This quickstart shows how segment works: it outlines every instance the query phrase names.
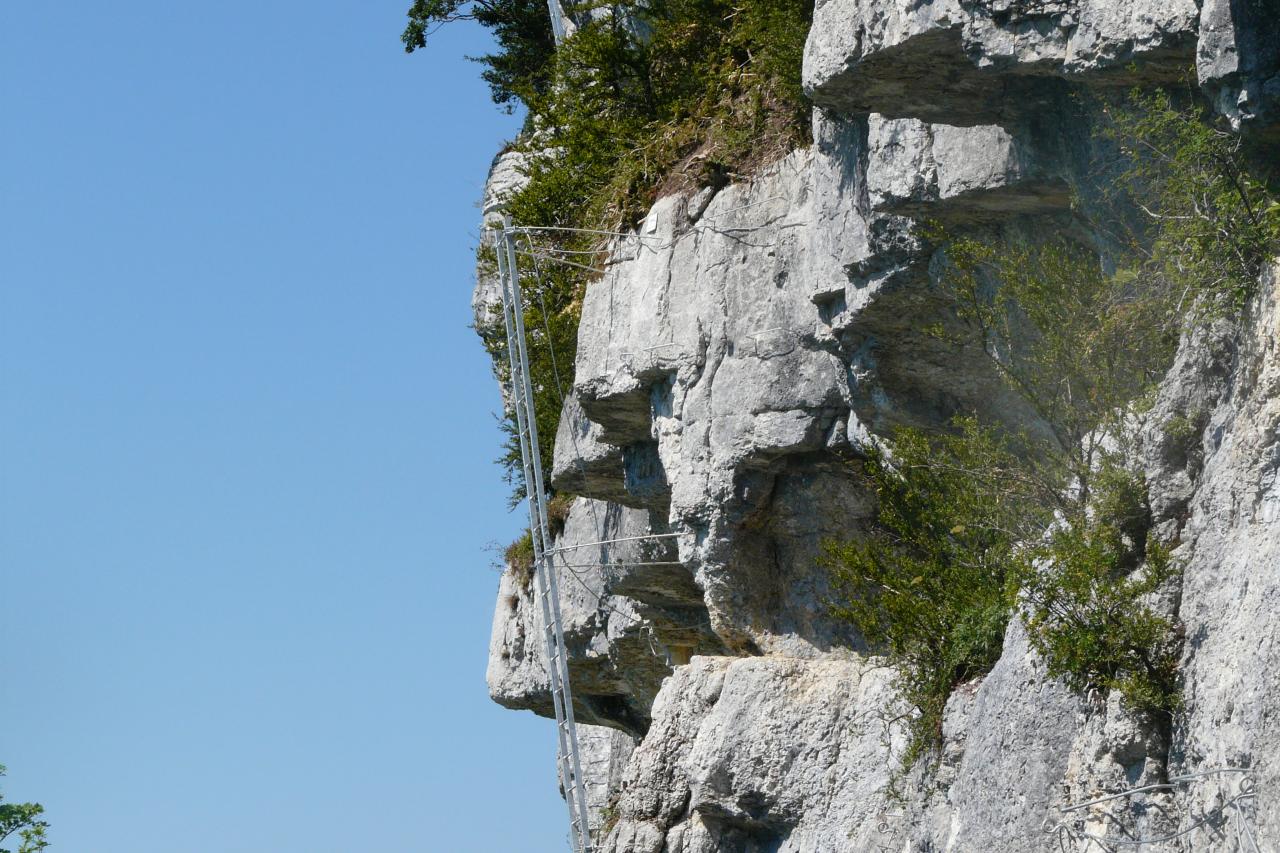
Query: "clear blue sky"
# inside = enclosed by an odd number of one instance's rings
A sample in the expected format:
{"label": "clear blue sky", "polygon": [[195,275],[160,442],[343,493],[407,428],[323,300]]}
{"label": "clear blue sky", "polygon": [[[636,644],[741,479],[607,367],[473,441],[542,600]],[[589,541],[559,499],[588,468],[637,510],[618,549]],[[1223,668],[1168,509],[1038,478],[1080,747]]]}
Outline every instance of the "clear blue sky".
{"label": "clear blue sky", "polygon": [[485,543],[510,540],[518,528],[497,469],[496,387],[468,323],[477,198],[491,156],[518,124],[494,108],[467,55],[487,50],[486,34],[466,25],[440,34],[427,52],[406,57],[398,40],[409,0],[9,2],[0,3],[0,756],[7,798],[46,804],[54,851],[76,853],[394,853],[398,851],[550,851],[564,849],[565,812],[554,786],[553,723],[491,704],[483,673],[497,576]]}

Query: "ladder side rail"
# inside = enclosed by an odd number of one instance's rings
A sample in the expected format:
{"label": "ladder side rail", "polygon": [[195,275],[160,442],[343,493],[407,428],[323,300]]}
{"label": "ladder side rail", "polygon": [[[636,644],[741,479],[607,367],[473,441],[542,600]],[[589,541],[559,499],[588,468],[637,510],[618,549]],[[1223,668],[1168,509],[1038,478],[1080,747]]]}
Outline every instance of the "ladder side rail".
{"label": "ladder side rail", "polygon": [[504,246],[498,252],[502,286],[502,294],[509,347],[508,354],[510,367],[513,403],[517,421],[517,433],[530,518],[530,533],[535,555],[535,565],[541,560],[546,550],[543,538],[543,511],[535,485],[531,436],[537,434],[532,411],[528,404],[531,398],[527,390],[526,358],[521,337],[516,335],[515,306],[518,295],[511,286],[512,273],[518,270],[510,260],[506,260]]}
{"label": "ladder side rail", "polygon": [[[517,423],[517,438],[521,453],[522,468],[530,503],[531,538],[535,535],[538,520],[532,497],[530,458],[527,445],[527,414],[525,410],[524,378],[521,373],[521,365],[514,330],[514,316],[512,310],[512,296],[508,279],[509,268],[507,264],[503,245],[499,244],[497,254],[506,333],[508,346],[509,380],[511,385],[512,403]],[[535,556],[540,543],[534,538]]]}
{"label": "ladder side rail", "polygon": [[[553,698],[564,707],[564,716],[568,718],[572,750],[566,752],[577,755],[576,729],[568,684],[567,649],[564,644],[562,623],[555,572],[548,562],[550,537],[536,421],[533,414],[534,405],[528,367],[527,338],[523,320],[523,303],[512,231],[506,230],[507,267],[511,286],[511,304],[514,315],[516,350],[524,402],[527,442],[521,449],[528,449],[529,455],[526,476],[532,469],[532,476],[526,480],[529,491],[536,562],[544,569],[547,594],[542,601],[552,609],[546,625],[554,641],[555,653],[548,656],[552,666]],[[574,786],[566,786],[566,796],[577,794]],[[510,229],[509,216],[505,224]]]}
{"label": "ladder side rail", "polygon": [[509,215],[504,221],[508,276],[510,281],[516,340],[526,399],[526,412],[528,419],[528,441],[541,536],[544,546],[539,562],[545,574],[554,626],[554,637],[558,655],[549,660],[551,670],[557,670],[561,699],[567,726],[560,726],[568,739],[568,757],[572,771],[572,789],[566,787],[566,798],[572,797],[578,813],[576,818],[581,828],[581,850],[590,851],[588,813],[568,670],[567,653],[564,640],[556,574],[545,550],[550,544],[549,525],[545,501],[545,487],[541,462],[532,388],[529,378],[527,340],[524,323],[522,293],[519,281],[514,236],[510,231],[511,223]]}
{"label": "ladder side rail", "polygon": [[535,553],[535,566],[544,552],[544,544],[541,539],[541,515],[538,505],[538,495],[534,493],[529,441],[532,413],[527,410],[526,378],[523,371],[524,361],[520,354],[522,349],[515,333],[512,290],[508,277],[515,269],[507,260],[505,249],[505,231],[497,253],[506,331],[508,343],[508,357],[512,390],[512,401],[517,423],[517,437],[521,455],[522,471],[525,481],[530,517],[530,534]]}
{"label": "ladder side rail", "polygon": [[551,20],[554,38],[555,43],[557,47],[562,44],[566,36],[564,24],[564,13],[559,0],[548,0],[548,8]]}
{"label": "ladder side rail", "polygon": [[[536,424],[533,419],[532,398],[527,376],[527,352],[524,346],[522,311],[517,315],[521,297],[518,287],[518,267],[513,253],[505,260],[509,280],[504,280],[504,298],[512,313],[508,318],[511,322],[513,346],[511,352],[513,384],[519,433],[519,440],[530,515],[530,531],[535,560],[535,576],[539,584],[540,603],[545,609],[553,599],[541,593],[554,591],[541,588],[546,581],[540,570],[547,554],[545,513],[538,455],[536,451]],[[549,644],[562,632],[559,614],[546,609],[544,626],[547,636]],[[553,698],[560,699],[560,671],[555,669],[549,673],[552,683]],[[548,664],[552,663],[558,656],[559,648],[548,646]],[[504,248],[507,239],[504,232]]]}
{"label": "ladder side rail", "polygon": [[569,740],[566,734],[577,735],[571,721],[567,734],[565,708],[569,707],[561,676],[568,673],[556,664],[565,658],[559,612],[551,612],[549,601],[558,602],[546,579],[544,538],[546,521],[541,488],[540,466],[535,468],[537,457],[530,449],[536,446],[536,428],[531,407],[531,390],[528,383],[527,360],[522,331],[522,313],[514,314],[519,309],[518,270],[513,253],[506,252],[508,218],[498,248],[499,269],[509,347],[508,351],[514,407],[530,514],[530,534],[534,546],[537,586],[544,624],[544,640],[557,728],[557,772],[569,808],[572,842],[575,853],[589,850],[585,843],[588,830],[583,817],[585,809],[581,807],[580,789],[571,775],[570,755],[576,756],[576,737]]}
{"label": "ladder side rail", "polygon": [[[528,430],[529,414],[526,409],[525,379],[514,329],[513,300],[509,281],[505,237],[501,237],[497,253],[504,313],[504,323],[507,333],[512,400],[517,423],[517,438],[521,454],[522,472],[525,480],[530,516],[530,534],[535,553],[535,566],[540,564],[542,552],[540,518],[532,473]],[[544,642],[549,663],[556,658],[553,635],[552,615],[548,607],[545,579],[539,570],[535,574],[538,584],[538,595],[544,618]],[[564,718],[559,704],[560,694],[555,676],[559,673],[551,673],[557,723]]]}

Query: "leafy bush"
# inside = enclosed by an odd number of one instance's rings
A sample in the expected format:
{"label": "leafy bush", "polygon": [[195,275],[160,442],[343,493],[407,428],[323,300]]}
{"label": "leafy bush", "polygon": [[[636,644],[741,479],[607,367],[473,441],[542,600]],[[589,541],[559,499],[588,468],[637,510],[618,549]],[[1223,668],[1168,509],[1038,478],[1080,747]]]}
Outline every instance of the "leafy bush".
{"label": "leafy bush", "polygon": [[1255,290],[1262,265],[1280,251],[1280,202],[1277,198],[1276,173],[1260,174],[1240,137],[1214,120],[1195,93],[1134,90],[1122,106],[1106,109],[1102,136],[1113,144],[1121,161],[1120,180],[1101,194],[1121,206],[1133,206],[1142,213],[1135,228],[1121,227],[1117,236],[1142,263],[1143,272],[1169,290],[1179,316],[1239,311]]}
{"label": "leafy bush", "polygon": [[547,504],[547,511],[550,536],[554,539],[563,532],[575,499],[574,496],[563,493],[559,493],[550,498]]}
{"label": "leafy bush", "polygon": [[[503,556],[507,565],[511,567],[523,589],[528,590],[532,584],[536,562],[534,545],[531,532],[527,529],[505,549]],[[547,503],[547,509],[549,532],[552,538],[558,537],[563,531],[575,498],[562,493],[552,496]]]}
{"label": "leafy bush", "polygon": [[535,555],[531,532],[526,530],[504,550],[504,560],[510,568],[524,590],[530,589],[533,580],[535,565]]}
{"label": "leafy bush", "polygon": [[[908,765],[938,742],[945,703],[955,685],[990,668],[999,655],[1003,629],[1014,610],[1021,610],[1033,646],[1045,659],[1049,672],[1077,690],[1116,690],[1130,707],[1166,719],[1179,705],[1179,625],[1153,605],[1153,596],[1179,576],[1169,545],[1151,536],[1145,482],[1124,466],[1127,422],[1169,367],[1181,331],[1209,316],[1241,308],[1253,291],[1263,263],[1280,249],[1280,207],[1265,180],[1252,174],[1240,142],[1168,93],[1132,93],[1124,107],[1105,109],[1102,135],[1122,159],[1118,182],[1097,195],[1114,207],[1108,221],[1109,255],[1059,237],[1036,244],[930,235],[946,253],[942,281],[966,330],[961,343],[977,346],[1034,417],[1035,433],[1003,433],[962,418],[950,432],[897,431],[890,451],[872,447],[861,469],[880,502],[870,530],[857,541],[829,544],[827,561],[843,598],[834,607],[898,665],[900,696],[912,711]],[[1174,420],[1168,429],[1189,432],[1195,426]]]}
{"label": "leafy bush", "polygon": [[871,449],[861,467],[863,476],[878,498],[878,514],[864,537],[841,543],[827,543],[825,563],[843,597],[834,612],[857,626],[869,643],[884,650],[898,667],[898,694],[915,713],[905,764],[909,765],[940,738],[944,703],[954,687],[989,670],[999,657],[1008,616],[1018,540],[1028,527],[1026,491],[1037,491],[1036,484],[1024,478],[1015,456],[994,431],[965,418],[954,434],[930,435],[915,429],[901,429],[895,435],[892,457],[882,449]]}
{"label": "leafy bush", "polygon": [[1082,692],[1090,689],[1117,690],[1130,707],[1153,714],[1167,714],[1180,706],[1178,660],[1181,639],[1175,621],[1158,613],[1143,601],[1179,574],[1166,544],[1148,536],[1149,517],[1145,486],[1136,475],[1109,461],[1098,475],[1094,501],[1087,516],[1053,528],[1047,539],[1019,561],[1018,576],[1028,630],[1033,646],[1045,657],[1050,675],[1063,677],[1068,685]]}
{"label": "leafy bush", "polygon": [[[15,834],[21,842],[17,853],[38,853],[49,846],[46,835],[49,824],[40,818],[45,809],[38,803],[5,803],[0,795],[0,844]],[[5,767],[0,764],[0,776],[5,776]],[[0,849],[0,853],[10,853],[6,850]]]}

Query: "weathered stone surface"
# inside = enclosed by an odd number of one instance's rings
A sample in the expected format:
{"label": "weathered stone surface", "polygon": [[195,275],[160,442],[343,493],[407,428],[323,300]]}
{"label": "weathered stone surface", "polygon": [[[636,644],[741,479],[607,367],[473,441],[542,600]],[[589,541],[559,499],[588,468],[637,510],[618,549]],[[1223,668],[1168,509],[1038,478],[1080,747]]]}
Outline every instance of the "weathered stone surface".
{"label": "weathered stone surface", "polygon": [[617,801],[627,763],[637,744],[633,737],[623,732],[610,728],[586,725],[579,725],[578,730],[582,766],[589,810],[589,823],[593,838],[604,834],[605,823],[616,819]]}
{"label": "weathered stone surface", "polygon": [[883,790],[890,769],[884,760],[891,738],[877,712],[889,700],[886,672],[856,660],[807,660],[770,656],[761,658],[696,658],[670,678],[655,703],[653,734],[638,747],[627,770],[620,804],[620,821],[603,846],[603,851],[634,853],[726,851],[801,851],[868,850],[878,835],[877,821],[888,805]]}
{"label": "weathered stone surface", "polygon": [[[650,532],[648,513],[613,504],[580,499],[573,504],[563,531],[554,541],[562,551],[552,559],[558,576],[559,598],[568,650],[570,677],[577,719],[585,723],[615,727],[632,734],[642,734],[648,725],[650,704],[669,668],[662,638],[701,650],[719,648],[704,628],[705,612],[689,601],[690,577],[666,576],[671,598],[684,595],[684,606],[670,607],[654,593],[644,597],[657,604],[647,605],[638,598],[613,594],[612,587],[636,572],[635,563],[671,558],[651,543],[634,542],[578,547],[601,540],[641,536]],[[542,630],[545,623],[528,573],[509,566],[502,576],[493,625],[487,677],[491,697],[508,708],[533,710],[548,717],[553,715]]]}
{"label": "weathered stone surface", "polygon": [[[1184,665],[1187,718],[1174,743],[1178,769],[1192,772],[1227,766],[1252,768],[1259,792],[1256,802],[1258,835],[1272,845],[1280,844],[1280,648],[1280,302],[1279,269],[1273,268],[1239,339],[1228,380],[1216,390],[1217,403],[1209,412],[1196,453],[1203,454],[1203,468],[1188,506],[1189,515],[1181,533],[1186,562],[1180,612],[1187,636]],[[1197,377],[1173,375],[1165,388],[1183,399],[1183,386]],[[1201,833],[1196,843],[1209,844],[1209,835]],[[1215,381],[1212,372],[1200,381]]]}
{"label": "weathered stone surface", "polygon": [[556,436],[552,478],[552,483],[556,489],[571,494],[590,494],[598,499],[634,505],[638,502],[628,497],[624,484],[624,465],[622,448],[603,441],[603,427],[585,417],[575,395],[571,394],[565,402]]}
{"label": "weathered stone surface", "polygon": [[1222,113],[1240,130],[1280,137],[1280,11],[1272,0],[1203,0],[1200,21],[1200,37],[1197,48],[1196,67],[1200,83]]}
{"label": "weathered stone surface", "polygon": [[[489,229],[501,224],[501,207],[507,198],[526,184],[527,180],[523,170],[527,160],[526,154],[506,149],[493,160],[485,186],[482,204],[484,230],[481,237],[482,245],[492,246],[495,240]],[[501,324],[501,285],[495,268],[482,268],[478,270],[476,286],[472,296],[472,310],[476,328],[483,328],[495,323]]]}
{"label": "weathered stone surface", "polygon": [[[938,425],[962,410],[1036,429],[1032,416],[995,378],[986,359],[926,330],[956,322],[936,288],[941,262],[911,222],[927,216],[966,233],[1035,238],[1064,233],[1105,244],[1086,216],[1074,216],[1066,187],[1097,167],[1087,113],[1067,110],[1068,92],[1172,80],[1196,59],[1202,84],[1240,130],[1265,136],[1274,111],[1277,20],[1274,3],[1239,0],[1024,0],[820,0],[806,55],[805,80],[817,103],[813,144],[738,185],[658,201],[637,233],[614,245],[606,274],[585,293],[574,388],[558,431],[553,482],[580,495],[557,542],[566,547],[618,537],[674,533],[674,538],[565,550],[558,569],[578,718],[607,730],[585,729],[594,821],[611,853],[729,853],[733,851],[1086,851],[1098,845],[1049,831],[1078,813],[1088,833],[1151,838],[1182,832],[1222,789],[1198,782],[1069,813],[1070,805],[1181,773],[1248,767],[1259,787],[1248,817],[1262,851],[1280,846],[1280,315],[1274,271],[1242,324],[1226,318],[1186,338],[1136,441],[1158,534],[1178,541],[1184,580],[1159,600],[1185,624],[1185,708],[1172,729],[1127,711],[1114,696],[1075,696],[1049,677],[1015,621],[993,672],[956,690],[946,710],[940,759],[905,776],[901,802],[888,803],[884,790],[902,745],[889,671],[867,657],[860,637],[829,615],[830,584],[818,561],[824,539],[855,537],[874,506],[853,466],[863,446],[904,423]],[[489,665],[489,689],[502,704],[550,715],[538,611],[514,570],[502,578]],[[1230,825],[1219,821],[1149,851],[1240,850]],[[493,198],[519,174],[515,163],[501,160],[491,179]],[[475,304],[493,302],[493,283],[481,276]]]}
{"label": "weathered stone surface", "polygon": [[[628,491],[651,507],[670,506],[670,522],[682,533],[679,557],[695,571],[717,633],[728,642],[748,646],[797,649],[830,643],[837,629],[823,617],[821,582],[811,569],[812,550],[796,564],[743,553],[771,546],[750,544],[732,534],[765,508],[794,456],[825,453],[848,416],[848,392],[840,359],[815,338],[819,312],[812,301],[808,226],[815,216],[810,184],[814,157],[800,151],[747,185],[726,188],[709,201],[697,222],[689,222],[683,199],[671,198],[656,205],[638,236],[619,249],[605,277],[587,290],[581,327],[575,391],[587,416],[603,427],[602,439],[625,449]],[[741,599],[766,595],[793,600],[794,606],[774,609],[780,620],[756,624],[768,615]],[[761,586],[726,582],[727,574],[759,565]],[[852,495],[828,523],[848,524],[857,501]],[[835,488],[841,476],[837,465],[822,475],[824,488]],[[716,281],[714,289],[695,285],[699,281]]]}
{"label": "weathered stone surface", "polygon": [[996,124],[967,127],[925,123],[914,119],[888,119],[874,114],[869,117],[867,180],[872,209],[894,214],[973,222],[978,219],[993,221],[1019,215],[1056,212],[1068,209],[1071,197],[1066,183],[1036,151],[1029,133],[1014,134]]}
{"label": "weathered stone surface", "polygon": [[[1080,702],[1059,685],[1045,678],[1042,666],[1028,648],[1025,632],[1016,621],[1008,628],[1003,655],[991,673],[979,683],[958,691],[951,699],[944,728],[948,753],[936,779],[916,773],[915,799],[903,818],[890,821],[890,834],[899,845],[909,840],[915,849],[974,850],[1007,853],[1055,849],[1056,842],[1043,832],[1043,823],[1057,816],[1052,807],[1060,803],[1071,750],[1082,726]],[[930,798],[929,787],[942,784],[939,793]]]}
{"label": "weathered stone surface", "polygon": [[1108,86],[1177,79],[1192,61],[1199,14],[1195,0],[1052,0],[931,0],[907,4],[877,0],[818,0],[805,58],[804,77],[807,90],[821,107],[848,113],[876,113],[958,125],[1008,123],[1051,105],[1063,79],[1099,79]]}

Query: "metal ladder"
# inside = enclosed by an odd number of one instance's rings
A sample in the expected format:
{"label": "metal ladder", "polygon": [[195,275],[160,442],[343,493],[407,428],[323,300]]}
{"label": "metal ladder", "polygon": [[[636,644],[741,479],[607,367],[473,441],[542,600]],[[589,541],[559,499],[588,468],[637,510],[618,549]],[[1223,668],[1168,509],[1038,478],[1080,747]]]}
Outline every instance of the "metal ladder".
{"label": "metal ladder", "polygon": [[592,853],[587,803],[568,672],[567,659],[556,576],[551,560],[553,551],[549,528],[546,496],[531,383],[517,255],[510,216],[504,216],[496,245],[508,350],[512,404],[515,408],[523,469],[530,514],[530,527],[535,559],[536,592],[542,612],[545,648],[556,721],[558,744],[557,760],[559,779],[570,814],[571,842],[574,853]]}

